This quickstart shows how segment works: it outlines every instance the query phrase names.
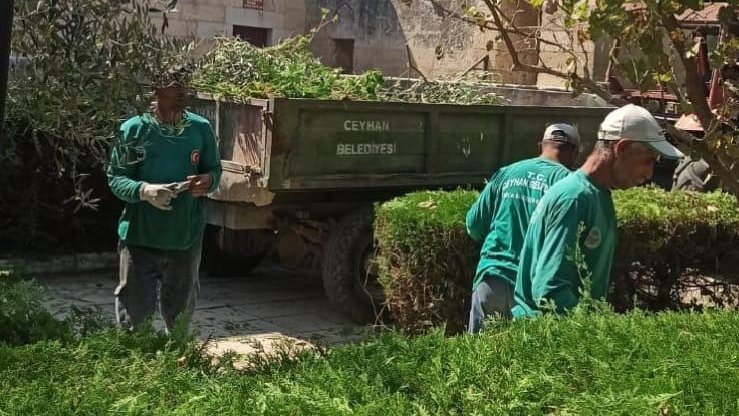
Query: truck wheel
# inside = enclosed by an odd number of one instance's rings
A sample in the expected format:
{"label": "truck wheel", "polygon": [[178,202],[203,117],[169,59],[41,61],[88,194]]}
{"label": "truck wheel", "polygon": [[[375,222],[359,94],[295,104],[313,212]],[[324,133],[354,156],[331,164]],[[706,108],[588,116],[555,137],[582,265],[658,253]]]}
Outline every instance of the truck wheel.
{"label": "truck wheel", "polygon": [[373,263],[374,254],[373,221],[373,209],[369,207],[357,210],[349,214],[340,220],[331,234],[326,248],[322,265],[322,275],[325,292],[331,303],[354,320],[360,323],[374,322],[384,298]]}
{"label": "truck wheel", "polygon": [[263,241],[267,233],[260,230],[234,230],[208,225],[205,230],[202,265],[208,276],[215,277],[240,277],[247,276],[258,265],[268,252],[269,247]]}

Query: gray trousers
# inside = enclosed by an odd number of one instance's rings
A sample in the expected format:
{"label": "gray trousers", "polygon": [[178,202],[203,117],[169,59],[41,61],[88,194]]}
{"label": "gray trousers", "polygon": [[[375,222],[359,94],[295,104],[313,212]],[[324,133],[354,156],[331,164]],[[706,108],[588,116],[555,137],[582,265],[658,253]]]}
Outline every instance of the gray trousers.
{"label": "gray trousers", "polygon": [[181,314],[189,322],[194,310],[200,287],[199,278],[199,267],[203,242],[199,241],[187,250],[164,250],[133,246],[120,245],[119,251],[120,255],[119,284],[115,290],[116,306],[116,319],[120,325],[133,329],[140,327],[147,319],[153,316],[157,308],[157,292],[159,292],[159,307],[168,332],[173,328],[176,318]]}
{"label": "gray trousers", "polygon": [[486,276],[472,294],[470,315],[468,328],[468,332],[474,334],[480,331],[486,317],[494,315],[507,319],[512,318],[511,311],[513,304],[513,289],[509,283],[500,278],[490,276]]}

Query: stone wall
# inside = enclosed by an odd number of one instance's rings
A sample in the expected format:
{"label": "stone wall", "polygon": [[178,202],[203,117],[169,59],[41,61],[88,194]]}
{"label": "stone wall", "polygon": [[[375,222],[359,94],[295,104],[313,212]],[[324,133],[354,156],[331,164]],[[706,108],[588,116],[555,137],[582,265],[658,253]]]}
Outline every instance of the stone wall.
{"label": "stone wall", "polygon": [[[321,30],[310,46],[326,65],[337,66],[342,41],[353,40],[353,73],[360,73],[368,69],[377,68],[387,75],[420,77],[413,67],[429,78],[451,78],[467,70],[486,57],[487,68],[496,81],[508,84],[548,85],[561,86],[562,81],[554,77],[510,71],[512,62],[503,43],[490,31],[481,31],[475,26],[449,16],[443,9],[426,0],[264,0],[263,10],[244,9],[242,0],[180,0],[177,10],[169,15],[169,33],[178,36],[191,36],[208,39],[219,34],[232,35],[234,25],[269,29],[268,45],[290,36],[307,32],[319,24],[323,8],[338,17],[337,21],[328,25]],[[552,68],[567,70],[567,55],[551,46],[544,45],[525,53],[525,62],[536,63],[539,57]],[[585,51],[598,55],[587,62],[588,70],[599,77],[604,73],[608,50],[602,45],[585,44]],[[542,18],[546,38],[558,40],[569,35],[559,26],[557,13],[550,15],[543,13]],[[539,18],[537,12],[530,10],[518,14],[517,21],[521,24],[537,24]],[[445,9],[461,11],[463,0],[436,0]],[[504,10],[515,9],[514,1],[504,1]],[[514,39],[518,47],[528,47],[522,39]],[[584,53],[578,53],[578,64],[584,63]],[[485,5],[479,0],[479,10],[486,10]],[[480,63],[477,68],[482,69],[486,63]]]}

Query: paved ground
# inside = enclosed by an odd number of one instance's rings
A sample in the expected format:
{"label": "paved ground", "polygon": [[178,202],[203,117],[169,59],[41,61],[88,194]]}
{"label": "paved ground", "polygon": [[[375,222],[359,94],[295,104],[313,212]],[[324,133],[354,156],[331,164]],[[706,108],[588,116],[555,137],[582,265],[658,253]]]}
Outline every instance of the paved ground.
{"label": "paved ground", "polygon": [[[193,329],[200,334],[201,339],[211,338],[210,350],[216,353],[232,350],[238,353],[248,354],[262,349],[270,351],[277,345],[290,344],[294,346],[328,345],[360,340],[367,329],[356,325],[331,308],[323,293],[319,276],[312,274],[291,272],[267,266],[256,270],[249,278],[202,278],[199,302],[194,316]],[[62,316],[68,312],[72,306],[97,306],[113,320],[115,314],[113,292],[117,282],[116,271],[111,272],[69,277],[39,278],[39,282],[49,289],[47,305],[54,314]]]}

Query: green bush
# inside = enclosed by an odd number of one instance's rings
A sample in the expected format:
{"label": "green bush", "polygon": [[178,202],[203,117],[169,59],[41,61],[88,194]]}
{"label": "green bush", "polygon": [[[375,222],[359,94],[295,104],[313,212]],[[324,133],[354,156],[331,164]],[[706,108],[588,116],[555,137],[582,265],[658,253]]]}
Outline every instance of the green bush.
{"label": "green bush", "polygon": [[386,202],[376,209],[375,228],[375,238],[378,243],[379,254],[377,260],[380,271],[379,279],[386,297],[386,302],[399,326],[411,332],[445,323],[448,331],[455,332],[463,328],[465,314],[469,309],[469,297],[472,278],[479,255],[474,243],[467,235],[465,227],[465,213],[478,196],[477,192],[460,190],[456,192],[428,191],[415,193]]}
{"label": "green bush", "polygon": [[199,358],[193,349],[169,343],[152,333],[131,334],[110,330],[87,337],[72,346],[50,341],[19,347],[0,346],[0,415],[48,414],[221,415],[471,415],[526,414],[646,415],[651,414],[712,415],[735,414],[739,401],[739,338],[735,337],[739,314],[725,311],[701,314],[575,314],[567,319],[547,316],[542,319],[500,323],[478,336],[445,337],[441,331],[414,338],[391,332],[359,345],[336,348],[323,355],[306,353],[266,364],[245,375],[234,370],[225,359],[216,367]]}
{"label": "green bush", "polygon": [[51,339],[67,339],[71,337],[71,332],[67,324],[56,320],[44,307],[42,303],[42,290],[31,281],[22,279],[15,272],[0,270],[0,343],[11,345],[21,345]]}
{"label": "green bush", "polygon": [[637,306],[653,309],[678,308],[695,305],[695,299],[685,297],[687,293],[693,292],[718,305],[736,304],[736,293],[731,291],[731,282],[739,283],[739,204],[734,196],[720,192],[703,194],[679,192],[670,192],[649,188],[636,188],[631,190],[614,193],[614,201],[617,212],[619,229],[617,252],[612,276],[615,286],[613,302],[617,309],[623,310],[633,306],[633,298],[637,299]]}
{"label": "green bush", "polygon": [[0,250],[33,252],[97,250],[105,246],[115,248],[115,221],[120,211],[120,203],[109,192],[103,168],[107,160],[109,145],[116,140],[119,123],[125,118],[149,108],[151,100],[150,82],[170,64],[179,61],[184,47],[183,42],[161,35],[154,19],[163,15],[154,11],[159,1],[58,0],[54,1],[24,0],[15,2],[11,50],[27,62],[9,74],[5,123],[2,127],[5,137],[0,156],[3,174],[0,178],[0,226],[1,231]]}
{"label": "green bush", "polygon": [[[691,301],[684,296],[690,285],[700,286],[702,295],[719,304],[736,302],[727,282],[737,279],[732,273],[738,255],[739,205],[734,197],[722,193],[701,194],[672,193],[653,188],[639,188],[614,192],[618,221],[618,242],[612,277],[614,289],[612,300],[617,310],[624,310],[637,306],[653,310],[691,306]],[[444,323],[451,332],[459,331],[467,321],[471,285],[480,249],[467,235],[464,222],[466,212],[479,194],[472,191],[449,192],[419,192],[395,199],[377,207],[375,228],[381,277],[388,305],[399,326],[407,331],[415,332]]]}

